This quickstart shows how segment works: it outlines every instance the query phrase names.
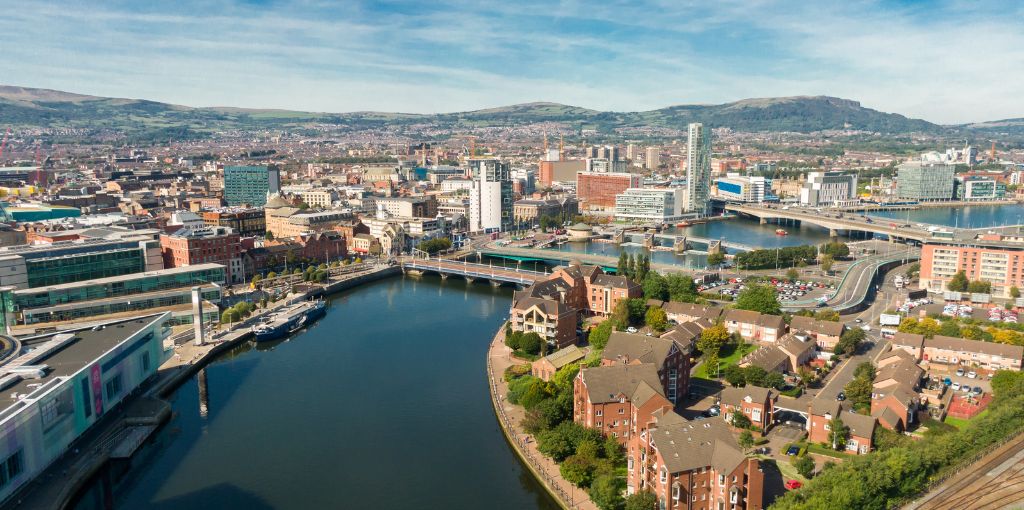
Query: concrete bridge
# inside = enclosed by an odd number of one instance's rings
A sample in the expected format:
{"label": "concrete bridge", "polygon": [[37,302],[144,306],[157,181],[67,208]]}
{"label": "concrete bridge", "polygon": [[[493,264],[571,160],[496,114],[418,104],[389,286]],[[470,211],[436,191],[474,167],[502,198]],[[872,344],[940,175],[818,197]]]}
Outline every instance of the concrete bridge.
{"label": "concrete bridge", "polygon": [[669,246],[677,248],[682,244],[685,248],[676,250],[679,251],[690,250],[690,246],[695,243],[707,246],[708,250],[694,250],[698,251],[714,252],[720,249],[731,249],[741,251],[755,251],[757,248],[753,246],[729,240],[713,239],[683,234],[655,233],[629,231],[625,231],[622,235],[622,237],[636,243],[635,239],[640,238],[639,244],[647,245],[648,237],[651,241],[651,245],[656,244],[654,241],[658,240],[671,242],[670,244],[661,246]]}
{"label": "concrete bridge", "polygon": [[433,259],[410,258],[399,261],[403,272],[437,273],[444,279],[453,275],[460,276],[471,282],[480,279],[489,281],[492,285],[497,286],[506,283],[516,284],[525,287],[548,277],[547,273],[522,269],[474,263],[433,258]]}
{"label": "concrete bridge", "polygon": [[840,211],[819,211],[800,209],[784,209],[776,207],[768,207],[729,203],[725,205],[725,210],[750,217],[758,218],[762,224],[772,222],[782,223],[787,222],[795,222],[812,224],[828,229],[833,237],[838,236],[841,231],[854,231],[885,235],[895,241],[908,241],[923,242],[932,238],[934,234],[925,228],[900,226],[893,221],[864,219],[859,216],[847,215],[839,217]]}

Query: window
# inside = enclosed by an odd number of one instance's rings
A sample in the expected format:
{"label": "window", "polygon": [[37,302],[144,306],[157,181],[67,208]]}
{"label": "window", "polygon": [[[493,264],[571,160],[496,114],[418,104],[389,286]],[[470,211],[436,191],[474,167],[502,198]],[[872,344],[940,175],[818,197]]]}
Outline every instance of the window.
{"label": "window", "polygon": [[663,466],[660,471],[659,478],[661,483],[663,484],[667,483],[667,469]]}
{"label": "window", "polygon": [[144,373],[149,373],[151,364],[150,359],[150,353],[147,351],[142,354],[141,359],[142,368]]}
{"label": "window", "polygon": [[87,418],[91,417],[93,404],[90,388],[90,383],[88,378],[80,380],[80,385],[81,395],[85,416]]}
{"label": "window", "polygon": [[595,416],[599,416],[597,417],[603,416],[603,410],[601,409],[597,409],[595,413]]}
{"label": "window", "polygon": [[115,397],[119,396],[123,388],[122,379],[121,374],[117,374],[106,382],[105,387],[106,398],[112,401]]}
{"label": "window", "polygon": [[678,483],[674,483],[672,487],[672,499],[676,501],[680,500],[680,494],[681,492],[680,487]]}
{"label": "window", "polygon": [[17,477],[23,470],[23,457],[22,450],[18,450],[4,461],[0,466],[0,487],[4,487],[11,480]]}

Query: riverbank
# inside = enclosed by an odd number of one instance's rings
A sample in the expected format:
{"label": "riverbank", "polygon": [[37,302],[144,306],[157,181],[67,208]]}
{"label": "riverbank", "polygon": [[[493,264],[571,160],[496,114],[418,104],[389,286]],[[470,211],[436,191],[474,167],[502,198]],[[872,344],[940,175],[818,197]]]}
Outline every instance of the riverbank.
{"label": "riverbank", "polygon": [[376,266],[365,272],[348,275],[325,286],[283,300],[272,307],[259,311],[245,321],[233,324],[225,331],[217,332],[206,344],[198,346],[190,341],[174,347],[174,352],[152,378],[90,428],[70,447],[68,451],[27,486],[25,490],[6,502],[3,507],[36,510],[66,509],[79,490],[109,461],[111,451],[126,440],[129,425],[142,423],[151,426],[151,434],[170,419],[169,405],[165,399],[180,385],[222,354],[236,347],[251,336],[251,327],[262,318],[286,306],[309,297],[333,294],[370,282],[400,274],[401,270],[396,266]]}
{"label": "riverbank", "polygon": [[522,407],[507,403],[504,398],[508,390],[507,384],[503,376],[507,367],[525,364],[529,362],[513,358],[510,350],[504,343],[504,331],[502,327],[494,337],[488,350],[487,359],[488,383],[492,405],[499,423],[506,438],[520,458],[537,480],[555,499],[564,509],[585,510],[598,510],[596,505],[591,501],[585,490],[576,487],[562,478],[557,463],[539,452],[535,438],[529,435],[521,426],[525,413]]}

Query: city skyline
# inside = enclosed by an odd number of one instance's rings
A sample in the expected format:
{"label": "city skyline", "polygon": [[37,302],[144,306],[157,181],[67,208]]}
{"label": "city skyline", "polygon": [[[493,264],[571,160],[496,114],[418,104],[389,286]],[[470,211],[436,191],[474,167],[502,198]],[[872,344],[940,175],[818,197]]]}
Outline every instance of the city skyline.
{"label": "city skyline", "polygon": [[229,106],[339,112],[369,110],[426,113],[462,111],[537,101],[549,101],[601,110],[628,111],[650,110],[676,104],[721,103],[752,97],[826,95],[858,100],[868,107],[945,124],[1024,117],[1024,103],[1013,87],[1024,60],[1024,39],[1013,19],[1020,19],[1020,7],[998,2],[872,2],[795,6],[768,1],[718,4],[714,6],[637,3],[610,6],[563,2],[553,7],[535,2],[512,7],[445,2],[428,8],[411,3],[330,5],[316,2],[224,2],[212,7],[188,2],[142,8],[127,2],[93,8],[74,3],[50,2],[33,9],[9,9],[0,24],[9,46],[6,62],[10,84],[106,96],[140,98],[194,106]]}

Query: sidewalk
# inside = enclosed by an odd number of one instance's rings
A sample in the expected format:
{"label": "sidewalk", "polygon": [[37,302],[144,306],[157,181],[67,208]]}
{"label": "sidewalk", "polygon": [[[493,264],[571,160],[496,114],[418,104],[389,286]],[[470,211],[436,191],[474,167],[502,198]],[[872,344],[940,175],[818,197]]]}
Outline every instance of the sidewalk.
{"label": "sidewalk", "polygon": [[592,502],[584,489],[578,488],[563,479],[555,462],[538,451],[536,440],[520,427],[525,414],[523,407],[506,403],[504,398],[508,389],[503,375],[507,367],[527,363],[521,360],[511,358],[511,351],[504,343],[504,329],[501,329],[494,338],[488,352],[488,375],[492,401],[499,417],[499,421],[507,436],[519,455],[524,459],[537,478],[564,508],[584,510],[597,510],[596,505]]}

